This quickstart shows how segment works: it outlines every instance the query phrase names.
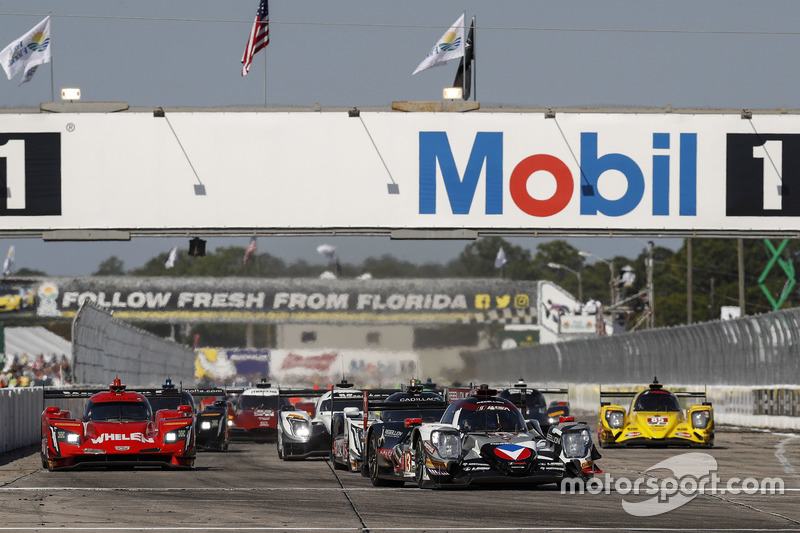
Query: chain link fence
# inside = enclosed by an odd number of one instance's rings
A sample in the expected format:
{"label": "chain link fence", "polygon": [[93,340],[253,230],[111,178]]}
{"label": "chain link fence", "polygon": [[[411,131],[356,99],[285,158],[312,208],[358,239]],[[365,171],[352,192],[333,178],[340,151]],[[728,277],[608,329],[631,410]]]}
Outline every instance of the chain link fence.
{"label": "chain link fence", "polygon": [[194,383],[195,354],[193,349],[159,337],[114,319],[112,313],[85,302],[79,310],[73,323],[73,373],[75,383],[94,384],[107,384],[119,377],[127,386],[146,387],[161,385],[168,376],[175,382]]}

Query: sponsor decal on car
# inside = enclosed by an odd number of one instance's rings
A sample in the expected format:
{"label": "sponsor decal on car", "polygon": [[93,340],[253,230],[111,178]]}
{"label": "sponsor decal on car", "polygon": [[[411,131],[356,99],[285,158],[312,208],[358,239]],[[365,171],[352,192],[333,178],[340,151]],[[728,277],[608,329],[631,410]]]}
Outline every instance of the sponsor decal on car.
{"label": "sponsor decal on car", "polygon": [[529,448],[512,444],[505,444],[495,448],[494,453],[499,457],[506,460],[517,461],[526,459],[531,456],[531,451]]}
{"label": "sponsor decal on car", "polygon": [[624,435],[625,438],[632,438],[641,436],[641,432],[629,432]]}
{"label": "sponsor decal on car", "polygon": [[386,437],[397,438],[402,436],[403,432],[397,430],[387,429],[383,432]]}
{"label": "sponsor decal on car", "polygon": [[660,416],[652,416],[647,418],[647,423],[650,425],[666,425],[668,422],[668,417]]}
{"label": "sponsor decal on car", "polygon": [[136,441],[144,443],[155,443],[154,439],[145,437],[143,433],[138,433],[126,434],[104,433],[94,439],[90,439],[92,444],[101,444],[110,441]]}
{"label": "sponsor decal on car", "polygon": [[674,434],[678,437],[685,438],[691,438],[692,435],[690,433],[686,432],[677,432]]}

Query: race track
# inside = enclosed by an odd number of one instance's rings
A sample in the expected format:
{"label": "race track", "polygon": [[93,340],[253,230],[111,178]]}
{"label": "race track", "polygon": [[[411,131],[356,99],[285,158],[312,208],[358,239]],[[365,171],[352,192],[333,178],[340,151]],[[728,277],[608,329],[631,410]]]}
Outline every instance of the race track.
{"label": "race track", "polygon": [[[228,453],[201,452],[193,471],[166,471],[159,469],[66,471],[50,473],[42,468],[36,447],[0,456],[0,531],[446,531],[739,531],[800,530],[800,435],[742,431],[724,427],[717,432],[717,447],[710,450],[663,449],[603,449],[600,464],[607,487],[595,486],[583,494],[562,494],[559,488],[509,489],[421,490],[409,484],[402,488],[376,488],[360,474],[334,471],[324,459],[284,463],[278,459],[274,444],[233,443]],[[720,479],[714,490],[707,486],[704,495],[692,490],[700,476],[679,478],[685,492],[644,504],[655,495],[644,494],[647,478],[657,482],[680,473],[665,468],[644,472],[664,459],[709,461],[706,456],[682,456],[691,451],[710,454],[718,467],[715,473]],[[725,485],[733,478],[750,478],[748,492],[769,477],[781,478],[784,494],[730,494]],[[642,493],[636,495],[628,491],[638,479]]]}

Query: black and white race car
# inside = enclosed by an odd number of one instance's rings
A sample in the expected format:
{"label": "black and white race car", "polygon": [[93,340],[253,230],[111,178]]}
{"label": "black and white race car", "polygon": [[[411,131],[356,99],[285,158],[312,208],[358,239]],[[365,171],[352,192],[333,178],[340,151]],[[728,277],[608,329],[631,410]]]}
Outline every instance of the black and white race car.
{"label": "black and white race car", "polygon": [[446,410],[448,404],[442,395],[432,391],[426,391],[424,386],[418,381],[413,381],[404,392],[397,392],[387,397],[385,401],[374,406],[378,420],[369,426],[365,439],[365,455],[361,470],[362,475],[369,477],[374,486],[399,486],[413,479],[413,452],[411,447],[401,445],[408,442],[412,433],[419,425],[438,421]]}
{"label": "black and white race car", "polygon": [[414,482],[420,487],[463,486],[477,484],[539,484],[558,483],[567,478],[588,478],[602,471],[594,463],[601,456],[595,449],[588,424],[563,418],[546,433],[539,431],[539,423],[526,421],[519,410],[511,401],[498,397],[496,390],[481,385],[469,396],[453,400],[437,422],[408,419],[411,430],[398,430],[369,440],[367,450],[367,472],[374,484]]}
{"label": "black and white race car", "polygon": [[328,391],[303,390],[281,391],[280,395],[287,398],[291,396],[304,399],[317,396],[313,404],[284,402],[279,413],[277,424],[277,452],[281,460],[302,459],[318,456],[328,457],[332,455],[331,421],[336,413],[343,413],[346,408],[359,410],[363,404],[363,395],[361,390],[351,389],[352,385],[344,381]]}

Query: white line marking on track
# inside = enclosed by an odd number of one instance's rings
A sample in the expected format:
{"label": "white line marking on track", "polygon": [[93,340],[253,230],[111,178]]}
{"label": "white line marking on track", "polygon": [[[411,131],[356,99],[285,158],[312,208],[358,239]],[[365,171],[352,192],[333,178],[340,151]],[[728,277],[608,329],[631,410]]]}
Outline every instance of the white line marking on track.
{"label": "white line marking on track", "polygon": [[778,433],[778,435],[786,437],[780,441],[776,446],[776,450],[774,454],[782,466],[787,475],[792,477],[797,484],[800,485],[800,474],[798,474],[794,467],[786,457],[786,447],[789,442],[800,437],[794,434],[786,434]]}
{"label": "white line marking on track", "polygon": [[[555,530],[562,531],[646,531],[673,532],[678,533],[692,531],[710,532],[749,531],[759,532],[764,531],[774,532],[779,531],[797,531],[797,528],[743,528],[737,529],[701,528],[697,527],[687,528],[652,527],[554,527],[550,526],[544,527],[437,527],[414,526],[416,527],[370,527],[368,531],[417,531],[421,530],[430,531],[551,531]],[[10,528],[0,527],[0,531],[364,531],[359,527],[215,527],[65,527],[16,527]]]}

